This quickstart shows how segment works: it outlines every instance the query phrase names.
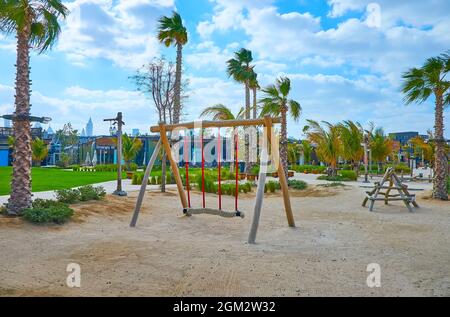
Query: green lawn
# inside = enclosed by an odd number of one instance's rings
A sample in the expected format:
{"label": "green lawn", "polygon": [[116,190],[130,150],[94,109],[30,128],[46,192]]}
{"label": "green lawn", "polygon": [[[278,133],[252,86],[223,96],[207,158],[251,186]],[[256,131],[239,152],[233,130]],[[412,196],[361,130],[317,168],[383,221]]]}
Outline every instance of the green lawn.
{"label": "green lawn", "polygon": [[[57,169],[41,168],[32,168],[32,191],[35,192],[68,188],[107,181],[116,180],[117,172],[75,172]],[[10,188],[10,179],[12,171],[12,167],[0,167],[0,195],[5,195],[9,194]]]}

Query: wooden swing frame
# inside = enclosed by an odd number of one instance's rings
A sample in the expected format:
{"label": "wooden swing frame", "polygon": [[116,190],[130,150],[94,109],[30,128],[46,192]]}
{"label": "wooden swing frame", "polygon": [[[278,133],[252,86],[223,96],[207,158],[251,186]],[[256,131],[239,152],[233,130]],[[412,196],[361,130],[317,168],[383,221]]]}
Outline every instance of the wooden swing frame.
{"label": "wooden swing frame", "polygon": [[[269,161],[269,157],[273,157],[273,153],[269,154],[269,143],[272,149],[278,148],[278,144],[272,144],[275,140],[273,129],[273,124],[280,123],[282,119],[266,116],[263,118],[257,119],[235,120],[210,121],[192,122],[168,125],[160,122],[158,126],[152,126],[150,129],[151,132],[160,134],[160,138],[155,148],[146,168],[130,226],[135,227],[143,200],[151,171],[162,146],[169,161],[173,175],[175,179],[181,204],[184,211],[189,210],[189,206],[184,189],[181,177],[179,172],[178,165],[173,158],[169,141],[166,133],[177,129],[192,129],[197,128],[201,123],[201,128],[243,127],[252,126],[264,126],[263,141],[263,146],[260,157],[261,165],[255,202],[252,222],[248,240],[249,243],[255,243],[263,201],[266,176],[266,168]],[[277,169],[282,192],[287,222],[290,227],[295,227],[295,223],[291,206],[287,180],[283,168],[281,160],[278,159]],[[206,213],[211,213],[212,208],[204,208]],[[191,208],[192,211],[197,210],[197,212],[192,212],[193,214],[201,212],[197,209]],[[222,213],[231,213],[226,211],[217,210]],[[237,213],[236,216],[241,216]]]}

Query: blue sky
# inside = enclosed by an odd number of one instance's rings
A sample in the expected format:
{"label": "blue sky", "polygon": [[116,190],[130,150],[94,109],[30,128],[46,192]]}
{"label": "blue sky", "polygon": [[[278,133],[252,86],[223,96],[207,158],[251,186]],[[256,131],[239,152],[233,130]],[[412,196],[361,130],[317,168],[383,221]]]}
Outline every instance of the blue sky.
{"label": "blue sky", "polygon": [[[189,98],[185,105],[183,120],[195,120],[203,107],[219,103],[225,104],[236,110],[244,104],[244,88],[227,77],[225,72],[226,62],[241,46],[251,49],[254,56],[255,70],[262,86],[273,83],[278,76],[289,76],[292,82],[292,97],[301,103],[303,110],[301,120],[288,122],[290,136],[300,137],[306,119],[325,120],[332,122],[350,119],[366,124],[371,121],[388,132],[403,131],[417,131],[424,133],[434,125],[433,100],[421,105],[404,105],[399,89],[401,73],[410,67],[419,66],[428,57],[438,55],[450,48],[450,2],[446,0],[423,1],[415,0],[382,0],[375,2],[363,0],[258,0],[75,0],[66,2],[72,13],[63,25],[60,39],[51,51],[41,55],[32,54],[31,60],[33,85],[32,114],[53,117],[51,125],[54,130],[68,122],[81,131],[91,115],[94,122],[94,134],[108,133],[108,125],[101,121],[121,110],[124,114],[127,132],[136,127],[145,132],[158,121],[151,100],[137,91],[129,77],[143,64],[160,55],[174,60],[174,49],[161,46],[155,38],[157,18],[174,10],[180,13],[189,32],[189,42],[184,51],[184,77],[189,80]],[[13,36],[0,35],[0,114],[13,112],[15,47]],[[448,128],[450,122],[447,110],[445,123]]]}

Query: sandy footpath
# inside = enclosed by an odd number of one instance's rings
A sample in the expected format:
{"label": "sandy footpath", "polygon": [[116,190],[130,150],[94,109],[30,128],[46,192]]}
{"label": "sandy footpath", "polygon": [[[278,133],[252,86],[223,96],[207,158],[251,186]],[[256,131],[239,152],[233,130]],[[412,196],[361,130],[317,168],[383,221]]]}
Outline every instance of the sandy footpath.
{"label": "sandy footpath", "polygon": [[[129,223],[137,193],[133,192],[126,198],[108,196],[106,201],[73,205],[77,215],[73,221],[63,226],[38,226],[25,223],[21,219],[0,218],[0,295],[125,296],[193,296],[321,296],[344,295],[359,296],[450,296],[450,203],[419,198],[420,209],[410,214],[400,202],[385,207],[382,201],[376,203],[374,213],[362,207],[363,189],[354,187],[332,189],[320,187],[313,187],[305,192],[293,192],[291,197],[297,228],[287,227],[281,196],[272,194],[265,197],[256,246],[246,244],[255,194],[248,194],[240,200],[240,209],[246,212],[246,218],[222,218],[206,215],[182,217],[177,195],[173,191],[163,194],[155,192],[147,193],[137,228],[130,228]],[[72,262],[81,264],[81,288],[70,289],[66,285],[66,265]],[[369,288],[366,284],[368,263],[378,263],[381,267],[381,288]],[[207,195],[207,204],[216,205],[216,195]],[[226,196],[224,205],[233,207],[233,199]],[[198,205],[201,197],[194,193],[193,200]]]}

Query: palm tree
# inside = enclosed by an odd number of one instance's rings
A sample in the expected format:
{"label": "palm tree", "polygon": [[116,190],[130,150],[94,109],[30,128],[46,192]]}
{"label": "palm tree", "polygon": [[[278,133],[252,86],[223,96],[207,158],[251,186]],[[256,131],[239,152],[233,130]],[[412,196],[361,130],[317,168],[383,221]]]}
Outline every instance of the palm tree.
{"label": "palm tree", "polygon": [[175,78],[174,97],[173,122],[175,124],[179,123],[181,111],[181,93],[182,53],[182,48],[188,41],[188,37],[187,30],[184,26],[181,16],[174,11],[172,17],[168,17],[164,16],[159,19],[158,34],[158,40],[168,48],[172,45],[176,46],[177,53],[176,60],[176,69]]}
{"label": "palm tree", "polygon": [[386,136],[383,129],[380,126],[373,131],[369,131],[369,144],[373,160],[378,163],[378,172],[381,172],[383,162],[385,162],[387,157],[391,155],[393,151],[393,141]]}
{"label": "palm tree", "polygon": [[259,83],[257,79],[257,74],[255,73],[253,73],[253,77],[252,78],[249,82],[249,87],[252,91],[253,97],[253,102],[252,106],[253,114],[253,119],[256,119],[257,117],[257,109],[258,111],[257,102],[257,90],[260,89]]}
{"label": "palm tree", "polygon": [[200,115],[202,117],[206,117],[210,116],[214,120],[230,120],[241,119],[244,115],[245,108],[241,107],[240,111],[235,115],[233,114],[231,109],[226,106],[222,104],[216,104],[216,105],[205,108]]}
{"label": "palm tree", "polygon": [[141,140],[137,138],[132,138],[125,133],[125,134],[122,135],[122,151],[127,171],[131,171],[131,163],[139,152],[142,146],[143,145]]}
{"label": "palm tree", "polygon": [[340,128],[338,125],[334,125],[328,122],[322,121],[326,128],[322,127],[317,121],[311,120],[306,121],[310,124],[303,129],[306,134],[308,139],[312,144],[316,145],[316,152],[320,160],[328,164],[329,168],[329,176],[337,176],[337,166],[339,157],[342,153],[342,143],[340,137]]}
{"label": "palm tree", "polygon": [[281,116],[281,130],[280,153],[282,165],[287,179],[288,175],[287,145],[287,113],[289,112],[291,117],[296,121],[299,119],[301,112],[301,105],[296,101],[288,98],[291,88],[291,84],[289,78],[285,77],[280,77],[277,81],[275,85],[271,85],[262,90],[265,95],[259,102],[262,104],[261,116],[270,115],[278,117]]}
{"label": "palm tree", "polygon": [[[212,117],[213,120],[228,120],[243,119],[245,110],[243,106],[235,116],[231,109],[226,106],[222,104],[216,104],[216,105],[205,108],[200,115],[202,117]],[[230,159],[230,173],[234,173],[234,160]],[[232,156],[233,155],[234,147],[230,146]],[[236,131],[234,128],[232,135],[235,135]]]}
{"label": "palm tree", "polygon": [[34,49],[41,53],[50,48],[55,42],[60,32],[59,17],[65,18],[69,12],[60,0],[0,0],[0,30],[9,34],[15,34],[17,39],[17,47],[15,101],[14,135],[16,140],[15,145],[13,164],[13,172],[11,184],[11,192],[7,209],[9,215],[20,215],[24,209],[31,206],[31,164],[32,160],[31,141],[31,128],[29,119],[30,113],[30,49]]}
{"label": "palm tree", "polygon": [[352,166],[358,176],[359,170],[359,164],[364,155],[364,150],[361,144],[362,144],[364,140],[364,136],[363,129],[361,125],[350,120],[346,120],[338,125],[340,130],[340,136],[343,147],[342,150],[342,155],[345,160],[350,161]]}
{"label": "palm tree", "polygon": [[435,100],[435,113],[434,140],[436,149],[435,152],[434,173],[433,186],[433,198],[444,200],[448,200],[448,195],[446,185],[446,180],[447,158],[445,153],[444,124],[443,112],[445,107],[450,104],[450,82],[446,76],[450,70],[450,51],[437,57],[428,58],[422,68],[412,68],[403,74],[403,81],[402,91],[405,95],[404,100],[406,104],[414,103],[424,103],[433,93]]}
{"label": "palm tree", "polygon": [[35,138],[32,142],[31,146],[32,150],[32,159],[38,167],[39,166],[40,166],[42,161],[47,157],[49,150],[47,145],[44,141],[39,138]]}
{"label": "palm tree", "polygon": [[292,143],[288,143],[288,162],[292,165],[296,165],[299,159],[301,151],[302,151],[302,145],[296,142]]}
{"label": "palm tree", "polygon": [[[234,53],[235,57],[227,61],[227,71],[228,75],[238,82],[244,84],[245,90],[245,119],[250,119],[250,82],[256,77],[253,68],[255,67],[249,64],[253,61],[252,52],[244,48],[241,48],[239,51]],[[248,173],[250,168],[249,159],[249,146],[248,137],[246,134],[245,139],[245,172]]]}
{"label": "palm tree", "polygon": [[309,140],[302,140],[301,143],[301,151],[303,155],[304,159],[304,164],[310,164],[311,160],[312,149],[313,149]]}

